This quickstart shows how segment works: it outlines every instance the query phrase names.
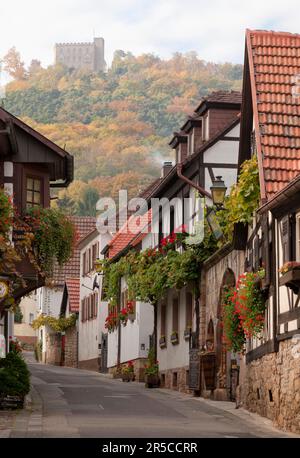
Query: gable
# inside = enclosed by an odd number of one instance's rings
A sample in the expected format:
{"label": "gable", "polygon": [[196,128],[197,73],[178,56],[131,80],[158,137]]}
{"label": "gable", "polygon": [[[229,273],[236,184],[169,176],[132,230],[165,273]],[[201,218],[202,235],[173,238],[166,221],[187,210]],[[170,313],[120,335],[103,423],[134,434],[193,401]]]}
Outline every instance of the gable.
{"label": "gable", "polygon": [[256,146],[260,171],[261,194],[262,200],[269,200],[274,194],[282,189],[296,176],[300,173],[300,96],[296,84],[299,80],[300,70],[300,35],[279,32],[257,31],[248,30],[246,36],[246,48],[249,64],[249,70],[251,87]]}

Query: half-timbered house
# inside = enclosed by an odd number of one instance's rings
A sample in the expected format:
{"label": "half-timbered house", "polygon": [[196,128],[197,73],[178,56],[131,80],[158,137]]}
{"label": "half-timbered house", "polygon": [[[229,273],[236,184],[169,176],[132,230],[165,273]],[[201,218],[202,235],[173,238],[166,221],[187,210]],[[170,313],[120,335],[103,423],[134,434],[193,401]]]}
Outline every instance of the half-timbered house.
{"label": "half-timbered house", "polygon": [[[34,206],[48,207],[50,203],[50,189],[68,186],[73,179],[73,158],[69,153],[11,114],[1,107],[0,112],[0,185],[11,198],[17,213],[22,216],[27,209]],[[23,284],[13,291],[13,296],[16,302],[27,294],[43,285],[46,278],[40,274],[26,256],[18,263],[17,270],[24,280]],[[13,314],[4,311],[0,304],[0,334],[5,334],[6,337],[13,336]],[[5,282],[9,280],[11,272],[0,272]],[[16,237],[15,233],[12,229],[12,241]]]}

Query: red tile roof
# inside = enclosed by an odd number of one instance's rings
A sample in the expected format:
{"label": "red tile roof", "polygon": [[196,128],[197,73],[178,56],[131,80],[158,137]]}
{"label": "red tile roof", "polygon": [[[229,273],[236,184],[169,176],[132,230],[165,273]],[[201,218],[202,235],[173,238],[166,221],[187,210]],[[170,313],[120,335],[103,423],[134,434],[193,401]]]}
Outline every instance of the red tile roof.
{"label": "red tile roof", "polygon": [[295,90],[295,78],[300,75],[300,35],[281,32],[257,31],[246,30],[246,43],[248,53],[256,136],[257,151],[260,168],[261,196],[264,200],[269,199],[277,192],[284,188],[292,179],[300,173],[300,90],[298,98],[292,95]]}
{"label": "red tile roof", "polygon": [[80,302],[80,278],[66,278],[65,283],[67,288],[69,301],[69,311],[72,313],[77,313],[79,312]]}
{"label": "red tile roof", "polygon": [[[140,235],[140,231],[137,233],[134,228],[129,225],[133,224],[139,226],[140,230],[141,230],[151,222],[151,209],[143,215],[139,216],[132,215],[117,233],[111,240],[108,245],[109,248],[108,255],[109,258],[113,258],[124,249]],[[148,235],[146,233],[142,235]]]}
{"label": "red tile roof", "polygon": [[[75,247],[73,255],[69,261],[61,267],[57,265],[54,267],[53,278],[54,285],[58,286],[64,284],[66,278],[75,278],[80,276],[80,250]],[[75,216],[70,218],[75,225],[78,235],[77,244],[88,234],[96,227],[96,218],[92,217],[79,217]]]}

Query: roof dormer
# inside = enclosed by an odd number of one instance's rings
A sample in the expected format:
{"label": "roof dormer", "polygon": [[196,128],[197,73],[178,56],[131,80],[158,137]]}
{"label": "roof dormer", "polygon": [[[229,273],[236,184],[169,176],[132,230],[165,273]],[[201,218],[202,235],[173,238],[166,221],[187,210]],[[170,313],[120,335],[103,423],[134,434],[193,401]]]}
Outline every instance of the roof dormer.
{"label": "roof dormer", "polygon": [[216,91],[203,98],[195,111],[196,115],[202,119],[202,138],[204,142],[209,140],[218,132],[222,131],[230,121],[234,120],[240,111],[242,97],[240,92],[236,91]]}
{"label": "roof dormer", "polygon": [[176,164],[179,163],[184,162],[187,156],[187,149],[188,137],[184,132],[180,131],[181,132],[174,132],[174,133],[173,137],[169,143],[170,147],[174,149],[175,149],[175,160]]}

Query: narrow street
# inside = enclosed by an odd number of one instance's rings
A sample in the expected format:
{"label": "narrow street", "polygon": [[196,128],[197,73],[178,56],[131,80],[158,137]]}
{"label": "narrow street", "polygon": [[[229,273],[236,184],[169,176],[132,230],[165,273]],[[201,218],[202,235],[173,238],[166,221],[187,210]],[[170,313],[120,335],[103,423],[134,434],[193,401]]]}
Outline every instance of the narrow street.
{"label": "narrow street", "polygon": [[241,409],[235,410],[232,404],[232,413],[226,409],[230,403],[220,403],[220,409],[213,403],[172,391],[160,389],[145,389],[144,385],[139,383],[124,383],[93,372],[61,367],[37,364],[31,356],[29,365],[32,375],[32,401],[26,409],[18,413],[10,433],[10,437],[65,437],[100,438],[104,437],[115,438],[138,437],[176,438],[193,437],[288,437],[292,436],[271,428],[265,419],[257,419]]}

